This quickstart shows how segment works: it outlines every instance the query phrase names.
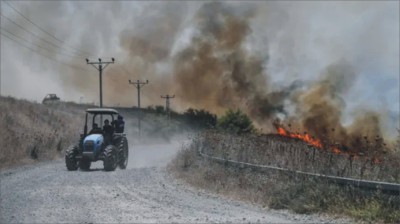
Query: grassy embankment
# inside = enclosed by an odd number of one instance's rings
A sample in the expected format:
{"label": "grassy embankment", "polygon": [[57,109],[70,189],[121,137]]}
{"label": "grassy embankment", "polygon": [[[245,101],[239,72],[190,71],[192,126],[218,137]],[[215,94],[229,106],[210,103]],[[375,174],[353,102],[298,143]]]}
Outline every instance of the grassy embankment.
{"label": "grassy embankment", "polygon": [[[45,105],[25,100],[21,100],[10,97],[0,97],[0,170],[11,167],[25,164],[62,158],[64,154],[65,149],[72,144],[76,144],[80,134],[83,130],[85,111],[87,108],[94,107],[93,105],[79,104],[68,102],[61,102],[49,105]],[[141,142],[152,141],[159,141],[163,142],[168,141],[175,135],[187,132],[198,126],[198,118],[207,117],[208,114],[198,113],[200,111],[190,111],[190,113],[181,114],[171,111],[171,121],[166,120],[165,109],[161,106],[155,106],[142,109],[142,125]],[[138,140],[137,108],[117,108],[120,113],[124,116],[126,124],[125,131],[130,142]],[[90,129],[92,124],[88,124]]]}
{"label": "grassy embankment", "polygon": [[197,187],[203,188],[235,198],[260,204],[275,209],[289,209],[299,213],[325,213],[337,215],[344,215],[368,222],[387,222],[396,223],[400,222],[400,195],[395,196],[385,195],[378,191],[365,191],[357,188],[340,186],[311,177],[297,175],[293,173],[273,171],[264,173],[256,172],[250,169],[229,166],[211,161],[199,156],[198,152],[201,148],[203,153],[232,160],[255,164],[268,165],[316,173],[362,179],[400,183],[400,151],[392,149],[383,156],[381,162],[375,163],[365,157],[354,158],[344,155],[338,155],[312,147],[303,142],[272,135],[257,136],[253,134],[243,135],[236,135],[226,134],[214,131],[210,131],[194,137],[192,143],[184,147],[181,152],[169,167],[178,177]]}
{"label": "grassy embankment", "polygon": [[82,123],[85,106],[72,103],[61,103],[48,106],[23,100],[19,100],[9,97],[0,97],[0,169],[41,161],[50,160],[60,158],[64,149],[78,138]]}

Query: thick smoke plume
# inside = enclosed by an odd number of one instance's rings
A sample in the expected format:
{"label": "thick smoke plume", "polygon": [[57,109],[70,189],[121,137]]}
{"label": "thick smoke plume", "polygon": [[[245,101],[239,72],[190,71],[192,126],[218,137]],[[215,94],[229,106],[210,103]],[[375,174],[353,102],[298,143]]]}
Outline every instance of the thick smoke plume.
{"label": "thick smoke plume", "polygon": [[[285,122],[295,123],[299,130],[310,132],[314,136],[320,139],[329,139],[329,144],[334,144],[338,142],[351,148],[360,147],[362,139],[381,138],[383,134],[381,130],[382,125],[380,111],[357,111],[351,124],[344,126],[343,122],[345,115],[346,101],[344,97],[355,83],[359,72],[350,62],[339,58],[329,64],[323,69],[317,80],[306,83],[299,83],[295,78],[285,86],[274,89],[271,80],[275,74],[268,70],[269,58],[274,56],[268,53],[257,54],[246,46],[252,33],[251,21],[257,17],[257,8],[252,5],[246,5],[238,7],[219,2],[212,2],[201,5],[192,19],[196,32],[190,37],[189,44],[175,54],[171,55],[171,41],[163,45],[161,40],[147,42],[148,38],[144,37],[141,39],[134,35],[121,35],[122,44],[129,49],[130,55],[138,56],[145,65],[145,73],[154,80],[163,84],[153,84],[152,92],[156,89],[175,93],[179,98],[179,104],[181,108],[193,107],[204,108],[221,115],[229,108],[238,108],[243,110],[255,120],[257,125],[267,131],[272,131],[272,121],[283,115]],[[171,69],[162,76],[153,66],[158,63],[168,63]],[[181,20],[177,17],[176,20],[165,20],[166,26],[177,31]],[[285,104],[296,108],[294,114],[286,110]]]}
{"label": "thick smoke plume", "polygon": [[219,114],[223,113],[227,108],[234,108],[244,104],[249,114],[256,119],[261,119],[270,118],[275,112],[279,111],[279,102],[275,103],[271,102],[268,96],[268,77],[263,66],[265,62],[244,49],[243,44],[246,38],[251,31],[249,24],[249,20],[253,13],[250,11],[245,12],[250,16],[242,15],[238,15],[232,10],[220,3],[216,2],[206,4],[198,11],[196,18],[199,28],[199,34],[192,38],[191,45],[178,54],[174,59],[174,78],[176,85],[175,92],[181,97],[184,102],[188,102],[188,106],[192,106],[208,108]]}
{"label": "thick smoke plume", "polygon": [[292,93],[292,101],[296,107],[296,113],[287,119],[288,122],[294,130],[301,130],[306,131],[314,137],[324,141],[325,146],[339,145],[349,147],[345,150],[359,150],[367,147],[372,139],[376,149],[384,149],[381,128],[381,115],[377,112],[369,111],[359,112],[352,123],[347,126],[342,125],[343,118],[343,114],[346,104],[345,100],[341,97],[353,84],[356,74],[351,65],[343,61],[341,61],[328,67],[324,72],[319,81],[311,84],[304,90],[297,90]]}
{"label": "thick smoke plume", "polygon": [[[357,147],[365,137],[372,138],[391,137],[399,125],[398,112],[399,90],[392,83],[398,83],[398,69],[399,53],[393,50],[399,48],[397,40],[399,36],[398,24],[399,18],[395,3],[359,2],[346,3],[342,2],[264,2],[260,3],[218,2],[198,2],[136,3],[134,8],[130,2],[105,2],[97,5],[99,12],[103,6],[110,8],[106,22],[99,17],[77,18],[86,24],[77,35],[70,37],[69,44],[78,43],[93,54],[95,60],[100,56],[108,55],[116,57],[117,63],[107,68],[104,75],[104,97],[106,105],[132,106],[136,104],[136,89],[127,83],[129,79],[149,80],[150,84],[142,89],[142,106],[164,104],[159,95],[176,94],[171,106],[176,110],[184,110],[189,107],[203,108],[220,115],[230,108],[243,110],[255,121],[257,126],[267,132],[274,131],[273,123],[277,118],[284,124],[290,124],[298,131],[306,131],[321,139],[330,139],[329,145],[338,142],[349,147]],[[61,69],[52,69],[59,72],[66,95],[82,94],[88,99],[98,99],[98,77],[94,68],[86,67],[92,72]],[[92,5],[83,2],[78,4],[83,15],[90,14]],[[378,75],[385,75],[389,81],[385,82],[377,79]],[[103,26],[94,30],[101,22]],[[121,19],[122,14],[130,17]]]}

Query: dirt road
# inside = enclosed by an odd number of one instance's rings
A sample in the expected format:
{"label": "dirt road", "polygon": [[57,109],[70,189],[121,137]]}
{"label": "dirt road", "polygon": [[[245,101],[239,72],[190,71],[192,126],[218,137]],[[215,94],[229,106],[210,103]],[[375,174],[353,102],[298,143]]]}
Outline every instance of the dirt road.
{"label": "dirt road", "polygon": [[238,202],[192,188],[175,179],[166,171],[165,167],[181,146],[179,142],[174,144],[138,145],[131,147],[129,165],[126,170],[118,169],[114,172],[103,172],[102,162],[97,162],[92,165],[92,170],[88,172],[78,171],[71,172],[67,170],[63,160],[5,171],[0,174],[1,188],[0,223],[58,223],[62,222],[75,223],[161,223],[169,223],[174,222],[185,223],[228,222],[241,223],[256,222],[267,223],[330,222],[334,220],[313,216],[295,215],[285,211],[275,211],[242,202]]}

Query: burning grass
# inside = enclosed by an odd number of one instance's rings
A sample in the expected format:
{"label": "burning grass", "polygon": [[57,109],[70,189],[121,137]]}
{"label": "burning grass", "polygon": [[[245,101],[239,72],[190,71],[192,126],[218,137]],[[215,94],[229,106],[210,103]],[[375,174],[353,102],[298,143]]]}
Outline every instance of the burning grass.
{"label": "burning grass", "polygon": [[[356,154],[345,151],[336,152],[337,148],[331,150],[322,148],[300,139],[282,135],[252,135],[242,136],[221,134],[217,132],[206,132],[199,137],[201,142],[205,145],[203,149],[204,153],[222,158],[255,164],[276,166],[295,170],[343,177],[400,183],[400,151],[390,150],[378,155],[374,152],[369,153],[365,152]],[[379,155],[379,162],[376,160]]]}
{"label": "burning grass", "polygon": [[[300,140],[318,149],[330,152],[336,154],[346,156],[346,155],[350,156],[355,159],[363,157],[364,159],[369,160],[374,164],[383,162],[384,155],[388,152],[392,152],[394,147],[392,143],[392,148],[387,144],[385,143],[383,138],[378,135],[373,139],[372,139],[367,136],[360,137],[362,136],[355,137],[348,139],[347,143],[351,142],[352,143],[351,147],[347,146],[339,141],[329,138],[329,134],[325,133],[320,140],[306,132],[302,133],[286,130],[283,126],[276,122],[274,125],[277,131],[278,135],[286,137]],[[336,129],[331,129],[332,134]],[[291,128],[290,123],[287,127]]]}
{"label": "burning grass", "polygon": [[385,195],[378,191],[366,191],[356,188],[335,185],[313,177],[298,176],[292,173],[272,171],[267,173],[258,173],[246,168],[226,166],[206,159],[197,155],[200,148],[203,153],[222,158],[255,164],[274,166],[309,172],[338,176],[400,183],[399,151],[392,150],[381,155],[381,162],[377,163],[371,160],[371,156],[366,154],[356,157],[351,154],[339,153],[321,148],[306,142],[302,139],[279,135],[230,135],[212,131],[208,131],[193,138],[192,144],[185,147],[175,160],[170,165],[170,169],[174,171],[178,177],[183,179],[195,186],[212,190],[239,199],[246,200],[277,209],[290,209],[299,213],[309,213],[320,212],[345,215],[369,222],[400,222],[400,196]]}

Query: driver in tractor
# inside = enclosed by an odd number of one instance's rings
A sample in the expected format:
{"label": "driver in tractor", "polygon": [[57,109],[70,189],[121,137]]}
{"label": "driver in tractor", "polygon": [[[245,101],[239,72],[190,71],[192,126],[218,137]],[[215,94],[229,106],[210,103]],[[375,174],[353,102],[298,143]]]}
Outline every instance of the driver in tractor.
{"label": "driver in tractor", "polygon": [[104,136],[104,138],[107,143],[111,142],[112,137],[114,132],[114,128],[110,125],[110,123],[108,119],[107,118],[104,122],[103,130]]}
{"label": "driver in tractor", "polygon": [[93,123],[93,125],[92,129],[89,133],[89,134],[102,133],[102,132],[101,128],[99,128],[97,123]]}

